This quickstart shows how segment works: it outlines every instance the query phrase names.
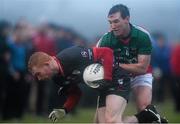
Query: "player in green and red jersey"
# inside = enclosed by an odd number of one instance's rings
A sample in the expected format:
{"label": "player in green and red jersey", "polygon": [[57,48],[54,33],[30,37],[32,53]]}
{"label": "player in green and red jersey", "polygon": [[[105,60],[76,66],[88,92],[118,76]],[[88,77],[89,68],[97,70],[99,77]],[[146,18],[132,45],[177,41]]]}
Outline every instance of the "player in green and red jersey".
{"label": "player in green and red jersey", "polygon": [[[151,38],[150,34],[144,29],[141,27],[133,25],[130,22],[130,15],[129,10],[125,5],[120,4],[113,6],[110,10],[108,16],[108,20],[110,24],[110,27],[111,31],[107,33],[101,38],[97,44],[97,47],[109,47],[114,50],[114,56],[115,64],[132,73],[131,87],[133,91],[135,98],[136,102],[137,110],[140,111],[144,109],[150,104],[151,104],[152,98],[152,81],[153,79],[150,66],[150,62],[152,49]],[[99,113],[104,113],[102,112],[106,109],[100,109],[96,112]]]}

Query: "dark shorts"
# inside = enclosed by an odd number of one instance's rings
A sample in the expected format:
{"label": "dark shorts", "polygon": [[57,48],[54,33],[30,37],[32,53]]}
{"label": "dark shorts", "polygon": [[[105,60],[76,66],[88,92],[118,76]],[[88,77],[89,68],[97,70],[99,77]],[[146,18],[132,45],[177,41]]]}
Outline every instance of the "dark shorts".
{"label": "dark shorts", "polygon": [[106,96],[109,95],[117,95],[122,97],[128,101],[130,92],[130,79],[129,75],[126,71],[121,68],[116,68],[115,70],[114,68],[113,75],[113,83],[117,84],[110,87],[99,92],[99,107],[102,107],[106,105]]}

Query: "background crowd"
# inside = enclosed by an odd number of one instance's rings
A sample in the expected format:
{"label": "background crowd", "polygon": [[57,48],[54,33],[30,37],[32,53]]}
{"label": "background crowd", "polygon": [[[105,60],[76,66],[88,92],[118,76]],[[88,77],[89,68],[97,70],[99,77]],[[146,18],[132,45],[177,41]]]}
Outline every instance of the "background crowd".
{"label": "background crowd", "polygon": [[[0,115],[2,120],[21,119],[25,113],[31,113],[40,116],[47,116],[52,109],[57,107],[62,104],[63,101],[59,97],[57,93],[58,87],[49,80],[47,81],[41,81],[37,82],[28,72],[27,67],[27,61],[29,57],[33,52],[38,51],[42,51],[47,53],[51,55],[55,55],[59,52],[66,48],[76,45],[81,45],[85,46],[90,47],[94,46],[98,40],[98,36],[94,37],[94,41],[90,41],[83,36],[78,32],[68,27],[54,23],[48,22],[43,22],[39,24],[34,25],[23,18],[18,20],[15,24],[11,24],[8,20],[0,20]],[[153,47],[152,60],[151,64],[153,68],[154,82],[153,94],[153,98],[155,102],[162,102],[166,99],[171,99],[174,103],[174,112],[180,112],[180,39],[176,41],[172,41],[168,38],[164,32],[157,32],[153,32],[151,33],[153,40]],[[82,100],[80,104],[82,106],[94,106],[96,101],[95,100],[96,93],[88,92],[92,89],[85,88],[82,84],[82,88],[86,96]]]}

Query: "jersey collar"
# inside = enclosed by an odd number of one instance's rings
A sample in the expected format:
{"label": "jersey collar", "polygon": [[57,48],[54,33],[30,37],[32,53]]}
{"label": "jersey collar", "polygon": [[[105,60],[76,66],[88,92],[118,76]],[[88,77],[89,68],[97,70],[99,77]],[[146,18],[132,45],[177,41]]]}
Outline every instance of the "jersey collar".
{"label": "jersey collar", "polygon": [[58,65],[59,73],[63,76],[65,76],[64,73],[62,65],[59,59],[55,56],[53,56],[54,60],[56,61]]}

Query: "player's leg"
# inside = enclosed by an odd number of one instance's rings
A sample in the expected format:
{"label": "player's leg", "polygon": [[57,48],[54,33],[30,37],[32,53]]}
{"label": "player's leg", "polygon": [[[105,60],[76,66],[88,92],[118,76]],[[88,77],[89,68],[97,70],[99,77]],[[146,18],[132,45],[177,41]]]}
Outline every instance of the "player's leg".
{"label": "player's leg", "polygon": [[[136,122],[141,123],[167,123],[167,120],[164,118],[160,117],[160,116],[156,109],[154,105],[148,105],[145,109],[136,114],[135,115],[135,116],[124,117],[126,118],[122,121],[125,123],[138,123]],[[137,121],[137,122],[135,121],[136,119]]]}
{"label": "player's leg", "polygon": [[139,122],[136,116],[132,115],[134,116],[124,116],[123,119],[123,123],[139,123]]}
{"label": "player's leg", "polygon": [[129,74],[123,71],[119,68],[115,68],[113,74],[113,81],[116,85],[113,86],[108,88],[104,93],[106,93],[105,101],[106,105],[105,114],[105,121],[108,123],[122,123],[122,114],[124,113],[125,107],[126,107],[129,96],[130,90],[130,83]]}
{"label": "player's leg", "polygon": [[[151,109],[153,109],[153,111],[157,117],[154,118],[158,118],[155,122],[162,123],[168,123],[168,121],[165,117],[161,117],[154,106],[153,108],[151,104],[152,96],[152,91],[150,87],[146,86],[138,86],[133,88],[135,89],[133,90],[136,97],[136,102],[137,108],[139,112],[145,109],[145,108],[149,108],[150,105]],[[148,121],[145,123],[149,123]],[[153,116],[155,115],[151,115]],[[151,117],[153,118],[155,117]]]}
{"label": "player's leg", "polygon": [[[106,90],[101,92],[99,98],[98,103],[98,107],[96,112],[95,121],[97,123],[104,123],[109,122],[107,123],[120,122],[118,123],[122,122],[122,113],[123,113],[127,103],[127,99],[126,99],[119,95],[115,95],[120,92],[116,90],[115,89],[115,92],[113,88],[113,92],[112,90],[111,93],[107,93],[110,91]],[[124,96],[128,96],[126,94],[128,93],[124,93]],[[126,90],[125,92],[127,92]]]}
{"label": "player's leg", "polygon": [[126,117],[123,119],[122,120],[122,116],[126,107],[127,103],[127,100],[124,98],[120,96],[112,94],[111,94],[106,97],[106,101],[105,118],[105,122],[108,123],[136,123],[140,122],[141,123],[145,123],[160,122],[160,116],[153,105],[148,105],[145,109],[138,113],[138,114]]}
{"label": "player's leg", "polygon": [[[99,123],[98,118],[98,103],[96,109],[96,110],[93,121],[95,124]],[[99,96],[98,97],[99,99]]]}
{"label": "player's leg", "polygon": [[105,121],[105,98],[104,101],[102,97],[101,99],[102,95],[101,97],[99,95],[97,99],[97,103],[96,112],[94,118],[94,123],[97,123],[95,124],[100,123],[104,123]]}
{"label": "player's leg", "polygon": [[[115,95],[113,95],[118,93],[119,92],[115,91],[117,92],[114,92],[114,94],[111,94],[106,96],[105,94],[101,94],[99,97],[97,104],[97,108],[94,121],[96,123],[115,122],[113,121],[118,122],[120,122],[118,123],[122,122],[122,115],[124,111],[125,107],[127,103],[127,99],[126,99],[121,96]],[[124,122],[132,122],[136,123],[138,122],[136,117],[134,116],[129,116],[125,118]],[[126,94],[127,93],[122,93],[121,91],[121,94]],[[123,95],[125,96],[127,95]]]}
{"label": "player's leg", "polygon": [[97,99],[97,107],[94,120],[95,123],[105,123],[105,110],[106,102],[105,104],[106,98],[106,96],[105,91],[101,91],[100,93],[99,91],[99,95]]}
{"label": "player's leg", "polygon": [[[152,98],[152,83],[153,79],[152,74],[148,73],[150,74],[141,75],[136,77],[135,78],[131,83],[131,87],[132,87],[135,98],[137,109],[139,112],[143,110],[151,104]],[[163,118],[165,117],[160,117],[161,122],[167,123],[167,119]],[[153,108],[156,114],[158,115],[158,111],[157,113],[156,108]]]}
{"label": "player's leg", "polygon": [[133,88],[133,95],[134,93],[137,109],[139,111],[144,110],[147,106],[151,104],[152,98],[152,89],[150,87],[146,86],[137,86]]}
{"label": "player's leg", "polygon": [[95,120],[96,118],[95,123],[105,123],[105,107],[101,107],[96,110],[96,115]]}
{"label": "player's leg", "polygon": [[[120,71],[116,70],[116,76],[114,77],[114,81],[117,81],[117,86],[110,87],[104,91],[100,92],[99,107],[97,111],[98,122],[101,123],[105,122],[112,123],[116,122],[121,123],[124,121],[125,122],[137,123],[139,120],[139,122],[143,122],[144,116],[145,114],[148,120],[148,118],[152,119],[147,121],[150,122],[158,119],[152,110],[147,109],[147,111],[145,111],[145,110],[137,114],[135,115],[137,116],[131,116],[124,118],[126,119],[122,121],[122,115],[126,106],[129,94],[130,88],[130,82],[127,80],[123,80],[118,78],[120,73],[118,72]],[[103,107],[106,106],[106,108]],[[105,116],[104,114],[105,112]]]}
{"label": "player's leg", "polygon": [[[95,123],[139,123],[137,122],[146,123],[150,123],[159,119],[158,117],[152,108],[153,107],[149,107],[135,115],[129,116],[127,116],[122,119],[122,115],[124,111],[125,107],[127,103],[125,99],[123,97],[116,95],[108,95],[107,98],[106,108],[105,106],[100,106],[99,107],[96,112],[97,113]],[[100,102],[101,105],[102,105],[101,103],[103,102]]]}
{"label": "player's leg", "polygon": [[123,114],[127,104],[127,100],[122,97],[117,95],[111,94],[112,95],[108,95],[106,98],[106,102],[105,117],[105,122],[108,123],[122,123],[122,114]]}
{"label": "player's leg", "polygon": [[132,91],[133,89],[133,95],[134,93],[137,109],[139,111],[144,110],[147,106],[151,104],[152,98],[152,81],[153,79],[152,74],[144,74],[146,75],[142,75],[135,77],[135,78],[131,83]]}
{"label": "player's leg", "polygon": [[[136,123],[140,122],[145,123],[150,123],[159,119],[156,112],[153,107],[149,107],[135,115],[126,117],[125,117],[122,122],[122,115],[124,111],[125,107],[127,103],[127,92],[122,92],[122,90],[120,91],[116,90],[112,92],[110,93],[112,94],[107,95],[107,98],[105,94],[101,95],[101,96],[98,103],[99,105],[97,111],[97,113],[96,118],[97,118],[95,122],[98,123],[103,123],[107,122],[109,123],[116,122],[123,123],[121,122],[128,123]],[[124,97],[117,95],[119,93],[124,96]],[[106,104],[105,102],[106,100]],[[106,105],[106,109],[105,107]]]}

